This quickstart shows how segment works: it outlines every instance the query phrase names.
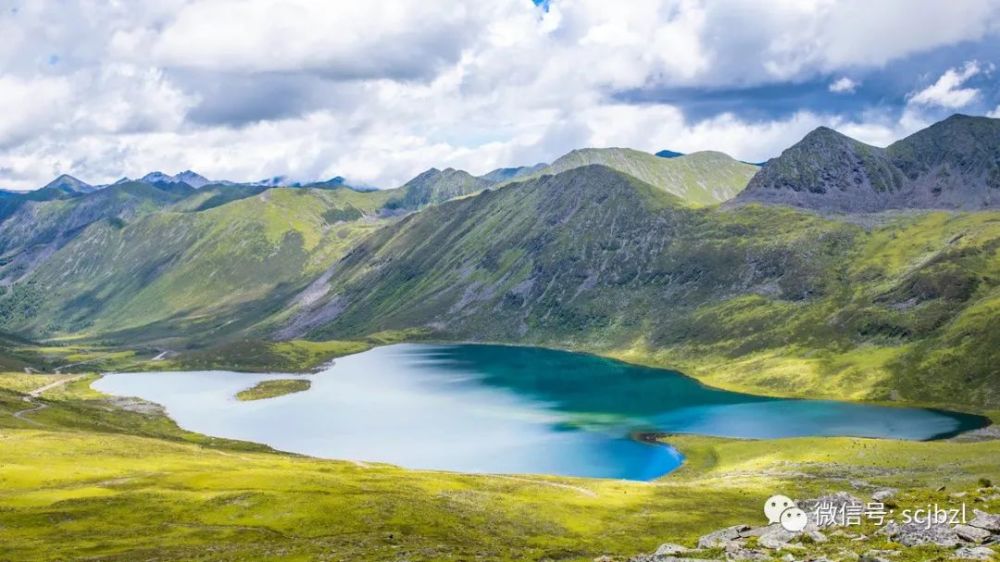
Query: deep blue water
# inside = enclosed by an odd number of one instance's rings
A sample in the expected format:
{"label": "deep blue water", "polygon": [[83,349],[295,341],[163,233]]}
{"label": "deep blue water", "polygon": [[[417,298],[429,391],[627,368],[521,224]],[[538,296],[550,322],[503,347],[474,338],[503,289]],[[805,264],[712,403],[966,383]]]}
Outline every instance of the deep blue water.
{"label": "deep blue water", "polygon": [[843,435],[923,440],[945,436],[982,425],[979,417],[914,408],[899,408],[828,401],[775,399],[713,389],[675,372],[631,365],[590,355],[535,348],[486,345],[445,345],[397,344],[342,358],[322,372],[307,376],[313,383],[308,391],[260,401],[239,402],[234,394],[263,380],[297,376],[220,372],[178,372],[106,375],[92,386],[109,394],[139,397],[162,404],[181,427],[205,434],[268,444],[277,449],[320,457],[392,463],[406,467],[492,473],[535,473],[650,480],[677,468],[684,458],[670,446],[642,442],[633,437],[645,432],[688,433],[747,438],[766,438],[814,435]]}

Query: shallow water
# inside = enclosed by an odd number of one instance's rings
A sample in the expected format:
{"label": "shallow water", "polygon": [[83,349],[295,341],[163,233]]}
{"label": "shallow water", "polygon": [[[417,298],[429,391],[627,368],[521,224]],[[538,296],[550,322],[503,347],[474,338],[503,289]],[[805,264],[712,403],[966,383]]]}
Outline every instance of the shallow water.
{"label": "shallow water", "polygon": [[713,389],[675,372],[631,365],[590,355],[534,348],[485,345],[399,344],[341,358],[321,373],[306,376],[313,382],[309,391],[259,401],[239,402],[232,396],[262,380],[297,376],[249,374],[223,371],[109,374],[93,384],[96,389],[113,395],[138,397],[164,405],[168,414],[186,429],[215,436],[263,443],[282,450],[320,457],[394,463],[405,467],[493,473],[536,473],[649,480],[679,467],[683,457],[671,447],[646,443],[630,438],[640,432],[694,433],[734,437],[761,438],[814,435],[837,435],[929,439],[980,426],[979,417],[914,408],[898,408],[827,401],[775,399]]}

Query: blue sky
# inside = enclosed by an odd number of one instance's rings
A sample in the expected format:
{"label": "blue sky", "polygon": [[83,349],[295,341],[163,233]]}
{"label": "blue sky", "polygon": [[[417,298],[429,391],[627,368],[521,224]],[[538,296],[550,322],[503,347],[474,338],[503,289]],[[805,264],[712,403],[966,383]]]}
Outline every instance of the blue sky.
{"label": "blue sky", "polygon": [[190,168],[215,179],[251,180],[280,174],[303,180],[343,175],[353,182],[392,188],[427,168],[453,166],[479,174],[498,167],[549,161],[576,147],[627,146],[644,150],[722,150],[742,160],[759,161],[772,157],[819,125],[831,126],[866,142],[884,146],[952,113],[1000,115],[1000,0],[964,0],[959,4],[920,0],[771,0],[767,2],[674,0],[534,0],[444,1],[372,0],[364,3],[299,0],[162,0],[155,3],[11,0],[0,3],[0,152],[0,186],[25,189],[39,186],[63,172],[96,184],[157,169],[170,173]]}

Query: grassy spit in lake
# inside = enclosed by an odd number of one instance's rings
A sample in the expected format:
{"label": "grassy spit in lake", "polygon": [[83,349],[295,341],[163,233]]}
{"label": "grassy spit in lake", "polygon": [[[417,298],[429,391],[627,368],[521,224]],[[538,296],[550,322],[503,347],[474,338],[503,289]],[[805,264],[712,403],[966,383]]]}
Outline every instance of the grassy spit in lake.
{"label": "grassy spit in lake", "polygon": [[238,392],[235,396],[237,400],[244,401],[252,401],[272,398],[294,393],[306,391],[311,387],[311,381],[304,379],[278,379],[262,381],[252,387]]}

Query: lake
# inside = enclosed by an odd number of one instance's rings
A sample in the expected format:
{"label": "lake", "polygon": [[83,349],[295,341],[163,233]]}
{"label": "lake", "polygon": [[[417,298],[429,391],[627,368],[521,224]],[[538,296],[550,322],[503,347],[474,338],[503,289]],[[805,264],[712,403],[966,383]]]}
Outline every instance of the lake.
{"label": "lake", "polygon": [[[635,439],[641,433],[688,433],[745,438],[842,435],[920,440],[940,438],[983,425],[980,417],[956,413],[817,400],[776,399],[714,389],[673,371],[636,366],[591,355],[536,348],[489,345],[398,344],[340,358],[316,375],[254,374],[218,371],[109,374],[92,384],[95,389],[116,396],[133,396],[161,404],[180,427],[208,435],[263,443],[280,450],[320,457],[391,463],[410,468],[486,473],[536,473],[643,480],[654,479],[678,467],[684,459],[674,448]],[[234,394],[265,379],[307,377],[313,384],[308,391],[253,402],[236,401]]]}

